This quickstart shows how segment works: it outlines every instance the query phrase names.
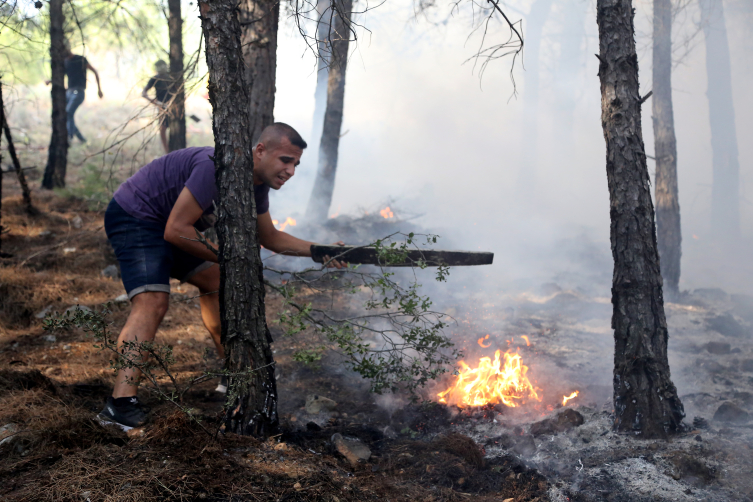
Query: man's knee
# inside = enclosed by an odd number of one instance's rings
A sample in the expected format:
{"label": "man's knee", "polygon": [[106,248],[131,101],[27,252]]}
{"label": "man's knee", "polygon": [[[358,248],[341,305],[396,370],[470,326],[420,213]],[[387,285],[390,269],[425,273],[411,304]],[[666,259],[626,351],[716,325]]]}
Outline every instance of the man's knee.
{"label": "man's knee", "polygon": [[165,315],[169,307],[169,294],[164,292],[143,292],[133,297],[132,302],[132,310],[136,310],[140,313],[148,315],[161,320]]}

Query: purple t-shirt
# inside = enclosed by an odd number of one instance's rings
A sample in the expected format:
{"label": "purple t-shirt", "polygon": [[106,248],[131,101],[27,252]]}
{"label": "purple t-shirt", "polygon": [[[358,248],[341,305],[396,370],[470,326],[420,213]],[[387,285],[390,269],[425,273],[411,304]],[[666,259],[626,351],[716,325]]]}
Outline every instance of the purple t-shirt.
{"label": "purple t-shirt", "polygon": [[[114,198],[119,205],[133,217],[166,225],[167,220],[178,197],[184,187],[188,188],[203,210],[205,216],[214,213],[214,203],[219,199],[215,179],[214,148],[210,147],[192,147],[172,152],[149,163],[122,184],[114,194]],[[265,214],[269,208],[269,185],[254,185],[257,214]]]}

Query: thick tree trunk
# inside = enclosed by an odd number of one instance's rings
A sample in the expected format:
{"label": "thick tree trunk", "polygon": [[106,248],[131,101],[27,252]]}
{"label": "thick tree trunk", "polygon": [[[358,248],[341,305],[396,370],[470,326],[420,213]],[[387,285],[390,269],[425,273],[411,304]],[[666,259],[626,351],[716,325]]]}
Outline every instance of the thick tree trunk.
{"label": "thick tree trunk", "polygon": [[343,116],[345,81],[350,34],[350,29],[352,6],[352,0],[336,0],[338,7],[339,13],[334,14],[334,27],[330,36],[332,47],[332,58],[329,71],[327,94],[327,104],[320,144],[317,174],[307,210],[307,217],[313,220],[322,221],[326,220],[333,196],[337,166],[339,142]]}
{"label": "thick tree trunk", "polygon": [[16,170],[17,178],[21,187],[26,212],[31,215],[37,214],[37,210],[33,206],[30,191],[22,168],[16,152],[9,125],[5,113],[2,88],[2,84],[0,81],[0,113],[3,117],[0,117],[0,127],[2,127],[8,146],[9,153],[15,170]]}
{"label": "thick tree trunk", "polygon": [[274,112],[277,42],[280,4],[278,0],[241,0],[239,7],[239,18],[242,29],[241,38],[244,60],[246,68],[246,81],[249,88],[249,102],[250,136],[253,146],[257,142],[263,129],[274,122]]}
{"label": "thick tree trunk", "polygon": [[48,154],[48,158],[42,183],[42,188],[51,189],[65,186],[65,179],[67,163],[68,138],[66,120],[66,103],[64,53],[64,34],[63,27],[64,23],[63,4],[64,0],[50,0],[50,36],[52,117],[52,134]]}
{"label": "thick tree trunk", "polygon": [[739,196],[739,164],[732,91],[730,55],[722,0],[699,0],[701,12],[701,21],[706,41],[706,63],[708,83],[707,96],[709,104],[709,109],[713,163],[713,178],[711,212],[711,226],[715,237],[725,239],[736,239],[740,233]]}
{"label": "thick tree trunk", "polygon": [[677,172],[677,154],[673,112],[671,81],[672,63],[672,43],[671,39],[672,21],[672,7],[671,0],[653,0],[653,91],[652,102],[655,160],[656,169],[655,182],[656,224],[658,249],[665,292],[670,296],[678,295],[681,264],[681,232]]}
{"label": "thick tree trunk", "polygon": [[632,0],[598,0],[597,6],[600,46],[600,62],[599,73],[602,101],[602,124],[606,145],[607,175],[610,195],[611,219],[610,237],[614,264],[612,296],[615,345],[614,391],[615,429],[648,438],[663,437],[680,429],[684,410],[671,379],[667,355],[668,333],[664,311],[662,285],[655,233],[654,214],[641,127],[641,98],[639,94],[638,67],[634,36]]}
{"label": "thick tree trunk", "polygon": [[317,47],[319,58],[317,62],[317,83],[315,91],[315,104],[312,127],[311,138],[311,144],[316,145],[320,143],[321,139],[327,100],[327,86],[329,74],[329,63],[330,59],[327,39],[330,31],[330,26],[332,19],[330,5],[330,0],[318,0],[317,5]]}
{"label": "thick tree trunk", "polygon": [[225,431],[246,435],[267,436],[274,433],[278,425],[276,384],[274,376],[274,363],[265,316],[264,289],[253,185],[253,167],[248,110],[250,93],[247,85],[240,36],[241,29],[236,12],[237,0],[199,1],[209,74],[209,95],[213,110],[213,126],[219,200],[216,228],[219,242],[221,325],[222,341],[226,351],[226,368],[230,373]]}
{"label": "thick tree trunk", "polygon": [[169,17],[168,22],[170,47],[169,56],[169,61],[171,77],[171,85],[174,93],[169,111],[169,132],[168,147],[170,151],[186,148],[185,90],[184,81],[184,59],[182,33],[181,0],[168,0]]}
{"label": "thick tree trunk", "polygon": [[525,32],[525,85],[523,93],[525,112],[522,129],[524,150],[524,160],[521,165],[517,181],[519,193],[531,196],[535,191],[538,166],[538,134],[540,71],[540,50],[544,26],[551,12],[553,0],[535,0],[526,19]]}

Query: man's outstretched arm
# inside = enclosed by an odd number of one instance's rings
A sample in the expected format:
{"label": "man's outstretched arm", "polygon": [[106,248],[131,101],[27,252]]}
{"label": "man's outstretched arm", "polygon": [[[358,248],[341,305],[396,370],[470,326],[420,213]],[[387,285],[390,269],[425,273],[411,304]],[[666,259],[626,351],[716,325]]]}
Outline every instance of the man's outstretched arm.
{"label": "man's outstretched arm", "polygon": [[[311,253],[310,246],[316,243],[297,238],[285,232],[277,230],[274,226],[270,213],[268,212],[257,216],[257,220],[260,242],[266,248],[276,253],[288,255],[310,257]],[[346,265],[334,260],[329,266],[336,268],[341,268]],[[342,241],[335,244],[343,245]]]}

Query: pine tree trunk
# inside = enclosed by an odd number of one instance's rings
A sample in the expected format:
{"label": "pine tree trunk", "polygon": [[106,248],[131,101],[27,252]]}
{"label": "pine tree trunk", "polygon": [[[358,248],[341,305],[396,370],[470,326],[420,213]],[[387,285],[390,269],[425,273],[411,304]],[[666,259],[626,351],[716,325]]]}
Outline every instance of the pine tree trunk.
{"label": "pine tree trunk", "polygon": [[0,115],[0,127],[2,127],[8,145],[8,149],[15,171],[16,169],[17,178],[21,187],[23,199],[27,214],[34,215],[39,212],[33,206],[30,191],[24,173],[17,155],[5,112],[4,105],[2,88],[2,84],[0,81]]}
{"label": "pine tree trunk", "polygon": [[169,111],[169,130],[168,149],[172,151],[186,148],[185,90],[184,81],[184,60],[182,33],[181,0],[168,0],[169,17],[168,22],[170,47],[169,56],[169,61],[171,77],[171,85],[174,93]]}
{"label": "pine tree trunk", "polygon": [[257,142],[263,129],[274,122],[275,81],[276,77],[276,59],[279,13],[279,0],[241,0],[239,7],[239,18],[241,25],[241,39],[246,70],[246,81],[249,88],[250,108],[249,106],[250,134],[253,146]]}
{"label": "pine tree trunk", "polygon": [[68,138],[66,120],[66,102],[64,52],[64,26],[63,0],[50,0],[50,38],[52,118],[52,134],[48,154],[48,158],[42,183],[42,188],[51,189],[65,186],[65,181],[67,162]]}
{"label": "pine tree trunk", "polygon": [[518,192],[530,196],[535,192],[538,162],[538,130],[540,74],[540,62],[542,58],[540,50],[544,25],[548,19],[553,5],[553,0],[535,0],[526,19],[525,32],[525,87],[523,93],[525,112],[522,129],[524,149],[524,160],[521,165],[517,180]]}
{"label": "pine tree trunk", "polygon": [[199,1],[209,74],[209,95],[213,110],[213,129],[215,140],[215,159],[219,197],[216,228],[219,244],[221,323],[222,342],[226,351],[226,369],[230,372],[225,431],[244,435],[267,436],[274,433],[278,425],[276,384],[274,376],[274,363],[265,316],[264,289],[253,185],[253,167],[248,110],[250,93],[246,81],[240,35],[241,29],[236,12],[237,0]]}
{"label": "pine tree trunk", "polygon": [[668,331],[664,312],[662,284],[655,233],[654,214],[641,127],[641,102],[631,0],[598,0],[597,6],[600,46],[600,62],[599,73],[602,101],[602,126],[605,139],[611,222],[610,235],[614,266],[612,294],[613,313],[612,324],[615,339],[614,370],[614,387],[615,429],[645,438],[663,437],[680,429],[684,410],[671,379],[667,355]]}
{"label": "pine tree trunk", "polygon": [[671,0],[653,0],[653,91],[652,102],[655,160],[656,169],[655,188],[657,240],[664,290],[670,297],[678,294],[681,265],[681,232],[677,172],[677,154],[674,124],[671,82],[672,62],[672,44],[671,40],[672,18],[672,9]]}
{"label": "pine tree trunk", "polygon": [[307,217],[312,220],[325,221],[327,218],[333,195],[337,166],[339,142],[343,117],[345,82],[349,43],[352,6],[352,0],[336,0],[339,12],[334,14],[334,28],[330,36],[332,45],[332,58],[329,71],[327,94],[327,102],[320,145],[317,174],[311,196],[308,203]]}
{"label": "pine tree trunk", "polygon": [[701,12],[701,21],[706,41],[706,63],[708,83],[707,96],[709,104],[709,109],[713,163],[713,178],[711,212],[711,226],[715,237],[725,239],[736,239],[740,234],[739,195],[739,166],[734,107],[732,92],[730,55],[722,0],[699,0]]}
{"label": "pine tree trunk", "polygon": [[[312,127],[311,138],[311,144],[316,145],[320,143],[322,132],[327,99],[327,86],[329,74],[329,63],[330,61],[327,40],[329,34],[331,21],[332,21],[330,5],[330,0],[318,0],[317,5],[317,48],[319,57],[317,63],[317,83],[315,91],[315,104]],[[318,159],[316,164],[318,167]]]}

